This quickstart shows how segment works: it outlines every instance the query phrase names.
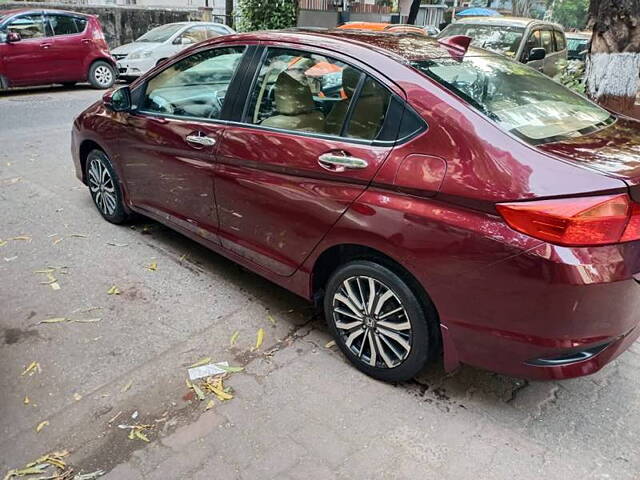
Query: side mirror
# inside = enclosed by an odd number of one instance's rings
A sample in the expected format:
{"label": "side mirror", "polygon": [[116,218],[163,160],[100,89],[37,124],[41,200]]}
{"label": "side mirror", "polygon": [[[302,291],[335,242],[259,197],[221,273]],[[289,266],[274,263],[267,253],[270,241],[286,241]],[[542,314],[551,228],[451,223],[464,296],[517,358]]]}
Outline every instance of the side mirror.
{"label": "side mirror", "polygon": [[8,32],[6,38],[7,43],[13,43],[18,42],[22,40],[22,38],[20,34],[16,32]]}
{"label": "side mirror", "polygon": [[546,56],[546,51],[544,48],[538,47],[537,48],[533,48],[530,52],[528,57],[527,62],[539,60],[543,60]]}
{"label": "side mirror", "polygon": [[117,89],[106,92],[103,96],[103,104],[109,109],[116,112],[125,112],[131,110],[131,93],[128,86],[124,86]]}
{"label": "side mirror", "polygon": [[194,42],[191,38],[187,37],[178,37],[174,42],[174,44],[183,45],[189,45],[194,43]]}

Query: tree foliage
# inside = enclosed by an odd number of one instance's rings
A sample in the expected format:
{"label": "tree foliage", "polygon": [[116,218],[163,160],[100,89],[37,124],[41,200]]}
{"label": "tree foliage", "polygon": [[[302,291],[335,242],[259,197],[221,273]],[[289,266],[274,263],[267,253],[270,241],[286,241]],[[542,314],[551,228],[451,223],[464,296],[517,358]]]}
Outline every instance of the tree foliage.
{"label": "tree foliage", "polygon": [[298,0],[239,0],[238,7],[240,17],[237,22],[238,30],[245,31],[263,30],[289,28],[295,26],[297,20]]}
{"label": "tree foliage", "polygon": [[551,19],[567,28],[573,28],[581,30],[585,28],[587,22],[588,16],[589,0],[557,0],[550,2],[551,14]]}

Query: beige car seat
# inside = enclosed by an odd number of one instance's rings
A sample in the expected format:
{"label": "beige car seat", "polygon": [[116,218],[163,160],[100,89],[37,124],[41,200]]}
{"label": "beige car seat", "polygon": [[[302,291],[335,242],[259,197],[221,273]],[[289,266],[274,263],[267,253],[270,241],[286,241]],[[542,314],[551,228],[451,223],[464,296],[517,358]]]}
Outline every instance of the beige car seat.
{"label": "beige car seat", "polygon": [[274,95],[277,115],[264,119],[260,125],[290,130],[305,131],[323,133],[325,120],[322,113],[314,110],[315,105],[312,93],[309,86],[294,79],[286,71],[280,73],[276,81]]}

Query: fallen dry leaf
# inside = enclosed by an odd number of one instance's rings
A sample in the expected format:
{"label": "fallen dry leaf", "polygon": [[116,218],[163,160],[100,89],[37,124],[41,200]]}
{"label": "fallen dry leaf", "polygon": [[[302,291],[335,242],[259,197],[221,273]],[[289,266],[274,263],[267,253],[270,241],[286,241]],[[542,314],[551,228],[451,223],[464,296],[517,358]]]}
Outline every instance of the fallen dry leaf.
{"label": "fallen dry leaf", "polygon": [[121,390],[122,393],[124,393],[128,391],[131,388],[133,384],[133,380],[130,380]]}
{"label": "fallen dry leaf", "polygon": [[38,361],[33,361],[29,366],[25,368],[25,370],[21,373],[21,377],[27,374],[32,375],[36,372],[40,373],[41,371],[40,365]]}
{"label": "fallen dry leaf", "polygon": [[25,241],[30,242],[31,240],[31,236],[24,235],[22,236],[18,236],[9,238],[9,240],[20,241]]}
{"label": "fallen dry leaf", "polygon": [[205,365],[211,362],[211,357],[204,357],[193,364],[189,366],[189,368],[193,368]]}
{"label": "fallen dry leaf", "polygon": [[117,287],[115,285],[111,287],[107,292],[108,295],[119,295],[121,294],[121,290]]}
{"label": "fallen dry leaf", "polygon": [[260,328],[257,333],[257,336],[255,348],[256,350],[259,349],[263,342],[264,338],[264,329],[262,328]]}
{"label": "fallen dry leaf", "polygon": [[155,262],[150,263],[146,268],[150,271],[156,271],[157,269],[157,262],[153,261]]}
{"label": "fallen dry leaf", "polygon": [[23,404],[27,405],[31,402],[30,401],[29,397],[25,395],[23,402]]}
{"label": "fallen dry leaf", "polygon": [[336,342],[333,340],[330,341],[325,344],[325,348],[327,348],[327,349],[332,347],[336,345]]}
{"label": "fallen dry leaf", "polygon": [[70,237],[81,238],[87,238],[87,235],[75,233],[73,233],[69,235]]}
{"label": "fallen dry leaf", "polygon": [[45,426],[49,425],[49,421],[47,420],[45,420],[41,422],[36,426],[36,432],[39,433]]}
{"label": "fallen dry leaf", "polygon": [[56,317],[52,318],[46,319],[40,321],[39,323],[43,324],[48,324],[59,323],[67,321],[67,318],[65,317]]}
{"label": "fallen dry leaf", "polygon": [[210,399],[207,404],[205,408],[205,411],[209,410],[215,406],[215,402],[211,399]]}
{"label": "fallen dry leaf", "polygon": [[82,395],[78,394],[80,393],[77,393],[77,392],[73,394],[73,396],[74,400],[78,401],[82,399]]}
{"label": "fallen dry leaf", "polygon": [[232,345],[233,346],[237,341],[240,333],[237,329],[232,335],[230,339],[230,345]]}
{"label": "fallen dry leaf", "polygon": [[272,315],[268,313],[267,318],[272,324],[273,325],[275,326],[276,325],[276,321]]}
{"label": "fallen dry leaf", "polygon": [[193,383],[192,382],[192,387],[197,397],[200,401],[203,401],[205,398],[205,396],[203,392],[197,384]]}
{"label": "fallen dry leaf", "polygon": [[107,245],[117,247],[124,247],[129,245],[125,243],[107,242]]}

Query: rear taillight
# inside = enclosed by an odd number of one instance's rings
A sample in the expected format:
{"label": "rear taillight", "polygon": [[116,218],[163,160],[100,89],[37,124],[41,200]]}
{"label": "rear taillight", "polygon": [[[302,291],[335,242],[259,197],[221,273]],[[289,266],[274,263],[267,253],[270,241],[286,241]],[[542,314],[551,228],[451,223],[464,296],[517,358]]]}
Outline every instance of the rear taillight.
{"label": "rear taillight", "polygon": [[599,196],[497,204],[497,211],[513,229],[531,236],[551,243],[568,246],[584,246],[610,244],[630,241],[640,239],[640,204],[635,203],[626,194]]}

